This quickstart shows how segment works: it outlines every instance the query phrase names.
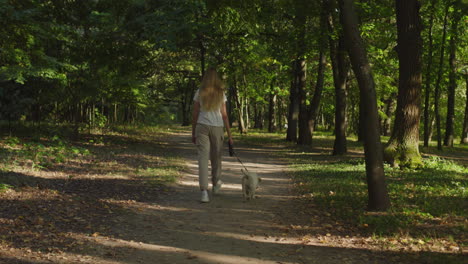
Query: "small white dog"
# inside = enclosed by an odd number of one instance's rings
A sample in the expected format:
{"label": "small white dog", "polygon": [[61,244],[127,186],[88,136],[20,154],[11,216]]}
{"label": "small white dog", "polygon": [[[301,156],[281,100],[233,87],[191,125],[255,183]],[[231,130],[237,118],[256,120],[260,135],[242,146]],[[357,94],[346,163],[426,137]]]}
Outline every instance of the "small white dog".
{"label": "small white dog", "polygon": [[242,169],[241,170],[244,175],[242,178],[242,184],[243,198],[246,200],[250,200],[255,199],[255,194],[256,190],[259,186],[260,181],[261,183],[261,178],[254,172],[244,171],[246,170]]}

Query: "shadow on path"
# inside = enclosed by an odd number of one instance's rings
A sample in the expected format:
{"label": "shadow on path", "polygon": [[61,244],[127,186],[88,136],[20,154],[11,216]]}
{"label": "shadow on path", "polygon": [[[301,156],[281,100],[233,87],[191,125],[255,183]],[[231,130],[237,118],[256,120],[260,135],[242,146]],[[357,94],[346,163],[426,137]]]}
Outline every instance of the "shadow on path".
{"label": "shadow on path", "polygon": [[[329,247],[325,244],[310,244],[294,234],[288,224],[283,224],[285,217],[282,213],[289,213],[295,209],[291,182],[287,175],[287,164],[280,162],[272,155],[279,146],[259,149],[252,149],[244,145],[235,146],[237,153],[249,170],[256,171],[263,179],[261,186],[257,193],[259,198],[250,202],[243,202],[241,194],[241,166],[234,157],[228,157],[226,149],[223,164],[223,190],[218,196],[211,196],[211,203],[199,203],[198,172],[195,147],[190,143],[190,134],[178,133],[168,139],[172,149],[187,160],[187,170],[177,185],[173,186],[174,191],[156,204],[149,204],[128,223],[127,229],[118,239],[107,239],[103,237],[93,238],[91,242],[98,248],[107,250],[111,248],[120,253],[114,260],[118,263],[397,263],[414,263],[420,256],[416,254],[398,255],[394,252],[371,251],[366,249]],[[431,254],[432,259],[437,259],[437,253]]]}

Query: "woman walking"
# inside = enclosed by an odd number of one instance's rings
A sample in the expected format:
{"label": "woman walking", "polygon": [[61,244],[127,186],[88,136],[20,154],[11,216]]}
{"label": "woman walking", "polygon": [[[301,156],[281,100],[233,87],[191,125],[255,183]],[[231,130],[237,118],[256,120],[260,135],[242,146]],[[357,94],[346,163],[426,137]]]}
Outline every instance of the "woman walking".
{"label": "woman walking", "polygon": [[192,126],[192,141],[197,147],[198,155],[199,177],[199,184],[201,192],[201,202],[209,202],[208,189],[208,158],[211,163],[211,172],[212,190],[213,194],[218,193],[223,182],[221,180],[221,169],[222,151],[224,136],[224,127],[226,129],[230,145],[233,144],[225,102],[227,101],[224,91],[224,86],[217,72],[214,68],[210,68],[205,74],[201,83],[201,87],[195,92],[194,100]]}

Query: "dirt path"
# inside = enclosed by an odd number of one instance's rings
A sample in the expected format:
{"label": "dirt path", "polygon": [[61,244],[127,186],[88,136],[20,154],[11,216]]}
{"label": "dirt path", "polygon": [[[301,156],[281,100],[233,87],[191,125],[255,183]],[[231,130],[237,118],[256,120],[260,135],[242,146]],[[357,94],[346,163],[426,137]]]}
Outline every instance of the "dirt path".
{"label": "dirt path", "polygon": [[139,213],[122,220],[126,227],[116,226],[120,238],[108,238],[97,235],[91,238],[91,243],[96,244],[93,261],[101,263],[239,263],[387,263],[384,256],[368,250],[329,247],[316,240],[306,240],[292,232],[290,220],[294,217],[296,205],[292,191],[292,183],[287,176],[287,164],[280,162],[270,154],[281,146],[258,149],[242,146],[236,146],[237,151],[246,166],[260,175],[263,180],[258,193],[259,198],[253,202],[243,202],[241,195],[240,174],[241,165],[232,157],[225,157],[223,164],[224,185],[220,194],[211,198],[211,203],[199,203],[200,195],[198,185],[196,154],[194,146],[190,143],[188,134],[180,133],[174,135],[169,139],[173,145],[172,151],[176,151],[186,160],[188,169],[178,183],[173,186],[173,191],[155,204],[137,204],[135,208]]}

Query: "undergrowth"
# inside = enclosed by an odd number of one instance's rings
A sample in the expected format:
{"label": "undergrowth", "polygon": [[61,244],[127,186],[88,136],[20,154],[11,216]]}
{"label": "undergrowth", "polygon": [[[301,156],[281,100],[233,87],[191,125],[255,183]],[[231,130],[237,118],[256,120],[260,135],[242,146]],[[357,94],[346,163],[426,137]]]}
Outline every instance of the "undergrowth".
{"label": "undergrowth", "polygon": [[80,156],[85,156],[90,154],[89,150],[85,148],[76,146],[65,140],[57,136],[54,136],[50,138],[43,138],[21,139],[17,137],[8,137],[0,142],[4,146],[4,151],[2,157],[2,162],[11,165],[24,165],[26,164],[33,169],[44,169],[54,164],[63,163],[70,159]]}

